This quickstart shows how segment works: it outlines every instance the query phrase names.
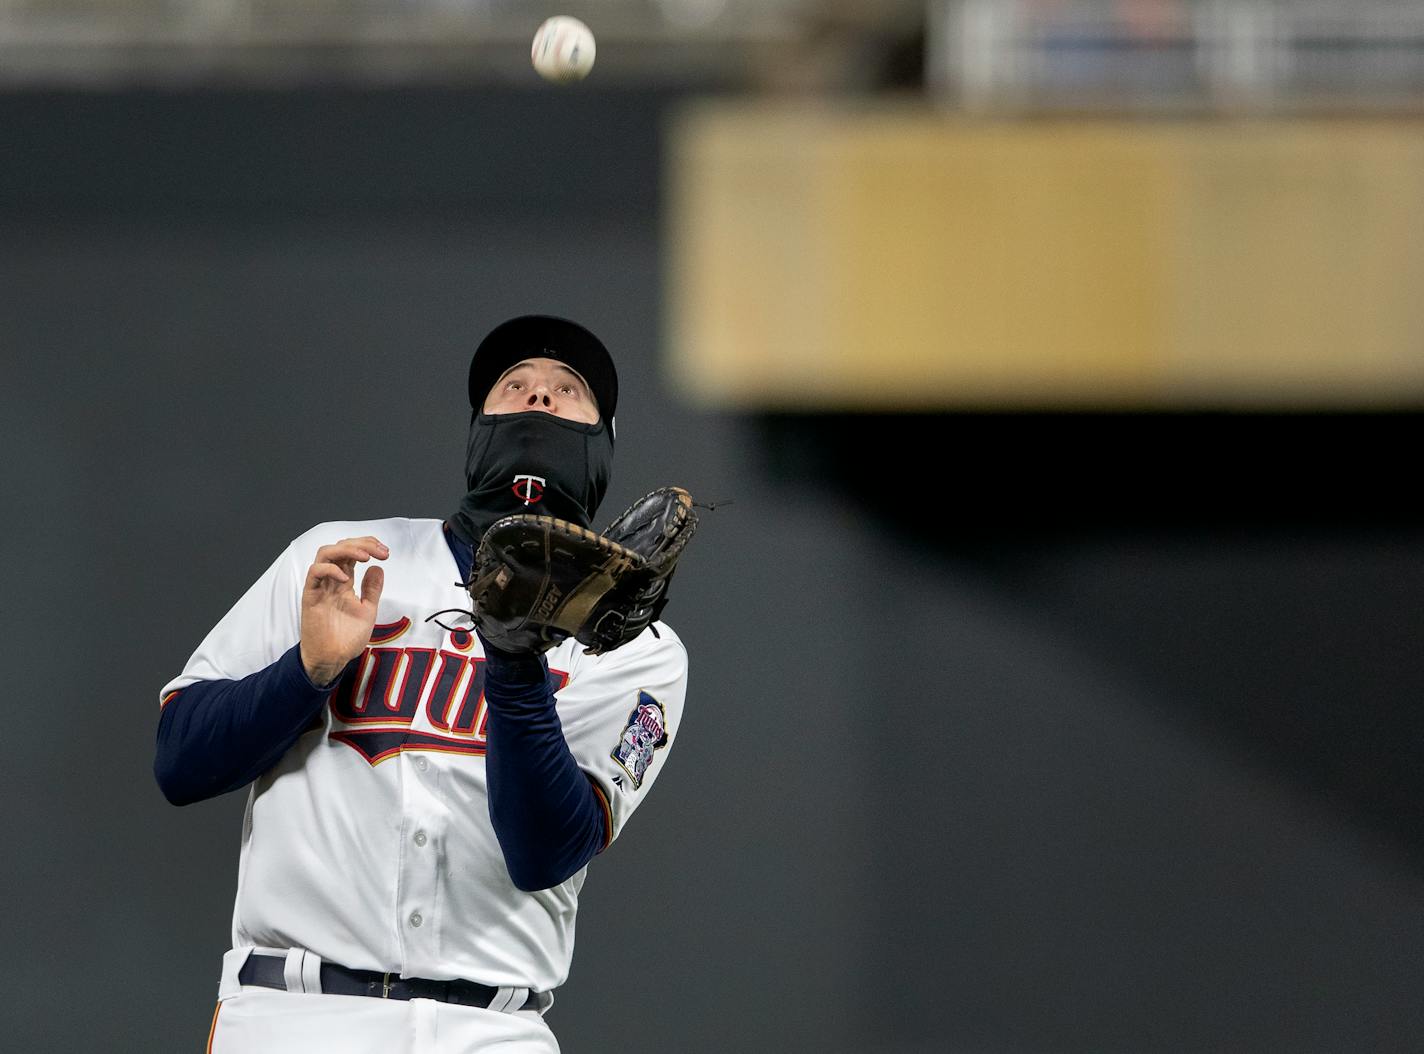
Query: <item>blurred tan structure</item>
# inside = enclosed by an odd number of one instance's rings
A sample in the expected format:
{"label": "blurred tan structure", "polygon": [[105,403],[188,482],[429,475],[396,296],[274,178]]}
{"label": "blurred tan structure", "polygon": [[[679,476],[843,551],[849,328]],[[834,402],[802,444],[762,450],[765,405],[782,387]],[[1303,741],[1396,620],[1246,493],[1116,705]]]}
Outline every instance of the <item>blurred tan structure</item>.
{"label": "blurred tan structure", "polygon": [[674,147],[669,328],[678,377],[704,401],[747,408],[932,409],[958,406],[1156,408],[1390,406],[1424,399],[1424,121],[963,122],[904,108],[783,108],[725,105],[701,109],[682,124]]}

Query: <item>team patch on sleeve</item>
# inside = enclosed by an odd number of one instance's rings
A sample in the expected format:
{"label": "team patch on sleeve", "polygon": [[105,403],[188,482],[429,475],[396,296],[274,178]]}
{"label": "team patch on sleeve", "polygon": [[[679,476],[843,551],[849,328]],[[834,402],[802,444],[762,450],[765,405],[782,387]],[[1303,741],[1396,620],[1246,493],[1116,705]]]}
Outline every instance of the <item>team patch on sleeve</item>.
{"label": "team patch on sleeve", "polygon": [[618,745],[611,755],[630,777],[635,789],[639,787],[654,758],[655,751],[667,744],[666,716],[662,705],[647,692],[639,692],[637,705],[631,713]]}

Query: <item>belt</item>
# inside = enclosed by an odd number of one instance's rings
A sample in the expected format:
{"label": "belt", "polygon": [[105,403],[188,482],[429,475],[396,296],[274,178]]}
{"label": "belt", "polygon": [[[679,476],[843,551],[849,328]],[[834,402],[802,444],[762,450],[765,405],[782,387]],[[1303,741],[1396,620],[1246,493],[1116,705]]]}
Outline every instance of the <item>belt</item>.
{"label": "belt", "polygon": [[[321,993],[326,994],[364,996],[402,1000],[428,999],[487,1009],[498,995],[500,989],[462,979],[441,981],[418,978],[405,978],[389,973],[350,969],[322,961],[319,970]],[[249,955],[238,975],[239,984],[286,990],[285,957],[254,953]],[[519,1010],[538,1010],[539,994],[531,992]]]}

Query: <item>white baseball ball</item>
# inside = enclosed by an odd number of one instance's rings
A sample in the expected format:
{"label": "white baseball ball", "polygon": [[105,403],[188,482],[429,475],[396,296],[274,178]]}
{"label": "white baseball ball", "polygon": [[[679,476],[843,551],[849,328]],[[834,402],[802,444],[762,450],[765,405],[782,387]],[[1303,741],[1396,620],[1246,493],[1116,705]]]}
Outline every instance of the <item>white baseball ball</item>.
{"label": "white baseball ball", "polygon": [[540,26],[533,39],[531,55],[534,68],[547,80],[558,82],[580,80],[589,73],[594,63],[596,48],[594,37],[588,26],[578,19],[568,16],[556,16],[548,19]]}

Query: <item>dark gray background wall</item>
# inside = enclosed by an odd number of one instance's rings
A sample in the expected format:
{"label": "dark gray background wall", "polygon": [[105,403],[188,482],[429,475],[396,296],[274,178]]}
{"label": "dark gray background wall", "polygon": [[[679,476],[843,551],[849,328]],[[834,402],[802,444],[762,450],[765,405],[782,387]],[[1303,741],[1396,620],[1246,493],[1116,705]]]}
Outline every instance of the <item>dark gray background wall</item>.
{"label": "dark gray background wall", "polygon": [[[567,1051],[1267,1051],[1414,1050],[1423,1040],[1424,863],[1419,835],[1424,532],[1390,503],[1331,505],[1350,466],[1317,466],[1322,501],[1196,516],[1141,480],[1170,477],[1163,450],[1235,443],[1218,422],[1178,421],[1142,475],[1089,457],[1091,517],[1046,514],[1031,498],[1061,484],[1054,451],[1139,448],[1144,422],[838,421],[785,420],[757,421],[692,408],[661,376],[660,141],[675,97],[627,92],[197,92],[0,95],[0,410],[4,655],[8,675],[0,1022],[12,1050],[197,1051],[207,1033],[234,887],[241,795],[178,810],[164,804],[150,775],[157,689],[288,539],[321,519],[445,514],[457,499],[465,425],[462,374],[475,339],[504,316],[535,309],[584,319],[616,350],[624,380],[618,467],[605,514],[664,481],[736,503],[710,516],[679,576],[669,615],[693,656],[687,724],[657,792],[587,882],[573,974],[550,1018]],[[954,496],[947,544],[916,530],[929,498],[894,505],[879,482],[884,465],[912,453],[932,492]],[[1303,428],[1317,446],[1359,455],[1375,422],[1258,422],[1259,437]],[[1249,496],[1248,481],[1228,470],[1191,488]]]}

